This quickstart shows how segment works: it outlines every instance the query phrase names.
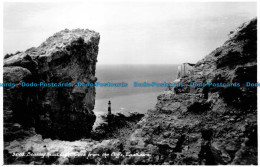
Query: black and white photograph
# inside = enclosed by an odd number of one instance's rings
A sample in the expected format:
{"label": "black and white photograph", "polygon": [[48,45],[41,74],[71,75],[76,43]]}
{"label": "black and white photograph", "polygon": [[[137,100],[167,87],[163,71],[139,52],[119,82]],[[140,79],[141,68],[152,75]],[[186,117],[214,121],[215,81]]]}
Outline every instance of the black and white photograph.
{"label": "black and white photograph", "polygon": [[225,0],[218,1],[160,0],[63,0],[33,0],[6,0],[2,2],[2,52],[0,89],[2,117],[1,121],[2,143],[1,165],[192,165],[196,166],[207,165],[258,165],[258,156],[257,91],[260,84],[257,79],[257,1]]}

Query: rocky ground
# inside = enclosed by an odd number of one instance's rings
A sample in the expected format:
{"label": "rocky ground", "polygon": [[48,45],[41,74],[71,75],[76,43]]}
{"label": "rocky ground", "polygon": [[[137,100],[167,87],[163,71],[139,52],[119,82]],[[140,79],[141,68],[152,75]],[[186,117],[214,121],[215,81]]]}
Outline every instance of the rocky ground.
{"label": "rocky ground", "polygon": [[[112,139],[96,141],[90,139],[73,141],[62,141],[58,140],[44,139],[39,135],[33,135],[33,130],[29,130],[25,131],[29,137],[13,140],[9,142],[5,142],[5,162],[9,164],[19,164],[23,163],[42,164],[165,164],[191,164],[195,165],[204,164],[208,165],[223,164],[238,164],[243,165],[258,164],[257,159],[257,89],[245,86],[245,82],[257,82],[257,52],[256,48],[257,40],[257,19],[252,20],[243,24],[236,30],[231,33],[229,39],[220,47],[192,66],[188,73],[184,72],[179,72],[185,76],[179,76],[179,79],[174,82],[183,82],[186,86],[173,88],[169,88],[158,97],[158,101],[155,108],[149,110],[147,114],[136,125],[134,132],[130,134],[126,140]],[[225,82],[240,83],[241,87],[216,87],[196,88],[188,86],[189,82]],[[21,157],[17,156],[11,156],[16,152],[24,152],[30,155],[34,153],[48,153],[60,155],[70,153],[75,155],[63,156],[25,156]],[[19,124],[15,124],[13,128],[20,129]]]}
{"label": "rocky ground", "polygon": [[[84,139],[73,141],[51,140],[53,139],[47,138],[43,139],[42,135],[34,133],[34,129],[25,131],[31,135],[25,135],[21,138],[16,139],[10,142],[5,142],[5,164],[32,164],[36,165],[45,164],[115,164],[113,163],[120,164],[123,159],[119,154],[123,152],[124,146],[130,135],[135,129],[135,124],[140,121],[144,114],[132,113],[126,116],[121,114],[116,115],[104,116],[104,122],[97,127],[95,131],[92,132],[91,139]],[[113,154],[112,156],[108,156],[109,154]],[[22,129],[20,126],[20,132]]]}
{"label": "rocky ground", "polygon": [[169,89],[159,96],[156,108],[148,111],[148,113],[139,124],[139,128],[132,135],[129,141],[129,147],[141,147],[141,150],[148,150],[154,148],[151,152],[155,158],[151,161],[142,160],[134,163],[149,164],[205,164],[209,165],[218,164],[257,164],[257,89],[244,86],[246,82],[257,82],[257,64],[256,46],[257,22],[255,18],[249,22],[245,23],[235,31],[225,43],[196,64],[194,68],[189,75],[184,76],[175,82],[183,82],[185,86],[192,82],[214,82],[241,83],[241,87],[217,88],[213,87],[199,88],[193,88],[189,86],[177,87],[173,89]]}

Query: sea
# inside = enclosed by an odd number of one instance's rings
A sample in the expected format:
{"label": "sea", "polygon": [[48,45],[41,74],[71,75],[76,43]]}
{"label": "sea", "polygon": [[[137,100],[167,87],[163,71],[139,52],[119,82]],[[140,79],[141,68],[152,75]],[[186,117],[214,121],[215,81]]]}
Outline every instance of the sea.
{"label": "sea", "polygon": [[134,82],[143,83],[150,83],[154,82],[159,83],[168,83],[174,81],[176,78],[178,65],[175,64],[171,65],[131,65],[124,64],[120,65],[96,65],[96,72],[97,82],[104,83],[121,83],[123,82],[129,85],[126,87],[96,87],[96,98],[94,111],[97,116],[97,120],[95,125],[99,124],[101,115],[107,114],[108,110],[108,101],[111,101],[111,107],[112,113],[121,113],[126,114],[133,112],[146,113],[148,109],[155,107],[157,100],[157,96],[164,91],[167,87],[134,87]]}

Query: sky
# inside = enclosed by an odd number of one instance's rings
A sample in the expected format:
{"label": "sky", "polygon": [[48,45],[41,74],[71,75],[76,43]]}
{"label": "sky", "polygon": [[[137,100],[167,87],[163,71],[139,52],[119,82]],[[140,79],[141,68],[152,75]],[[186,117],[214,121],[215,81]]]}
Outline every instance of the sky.
{"label": "sky", "polygon": [[86,1],[46,2],[8,2],[4,3],[4,54],[19,51],[24,51],[29,48],[38,46],[53,34],[66,28],[73,29],[77,28],[90,29],[100,33],[101,37],[99,47],[98,64],[178,64],[188,62],[195,63],[199,60],[224,43],[228,38],[229,32],[233,30],[244,22],[248,21],[256,16],[256,2],[181,2],[161,0],[156,1],[154,0],[149,1],[131,0],[119,1],[113,0],[84,0]]}

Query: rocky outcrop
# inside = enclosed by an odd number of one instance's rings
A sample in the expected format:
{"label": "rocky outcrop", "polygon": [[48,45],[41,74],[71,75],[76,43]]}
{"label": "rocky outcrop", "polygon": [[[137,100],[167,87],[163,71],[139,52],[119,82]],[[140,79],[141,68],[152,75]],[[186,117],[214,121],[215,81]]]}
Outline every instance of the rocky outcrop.
{"label": "rocky outcrop", "polygon": [[[129,140],[128,148],[137,151],[150,153],[153,157],[132,160],[131,162],[141,164],[205,164],[209,165],[218,164],[241,164],[246,165],[253,164],[257,164],[257,91],[256,87],[246,87],[245,82],[257,82],[257,44],[257,20],[255,18],[239,27],[229,39],[222,45],[192,67],[189,72],[180,70],[179,81],[184,83],[184,87],[177,87],[167,90],[162,94],[158,96],[158,101],[156,107],[148,112],[148,114],[139,123],[139,127],[132,135]],[[218,83],[241,83],[240,87],[191,87],[189,82]]]}
{"label": "rocky outcrop", "polygon": [[[93,112],[95,101],[95,87],[78,87],[76,82],[88,82],[95,83],[96,79],[95,74],[98,50],[98,46],[100,37],[98,33],[89,30],[77,29],[71,31],[66,29],[55,34],[49,38],[38,47],[29,49],[24,52],[19,52],[4,59],[4,82],[15,83],[15,87],[4,87],[4,93],[5,141],[15,138],[14,133],[10,128],[13,124],[17,123],[24,128],[34,127],[37,133],[41,134],[44,138],[49,137],[54,139],[73,140],[89,136],[93,125],[95,121],[95,116]],[[48,86],[24,87],[21,82],[34,83],[63,83],[63,86]]]}

